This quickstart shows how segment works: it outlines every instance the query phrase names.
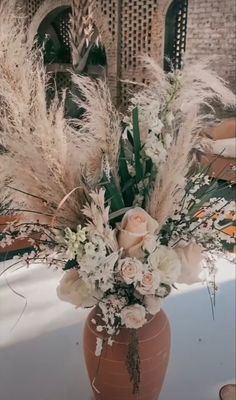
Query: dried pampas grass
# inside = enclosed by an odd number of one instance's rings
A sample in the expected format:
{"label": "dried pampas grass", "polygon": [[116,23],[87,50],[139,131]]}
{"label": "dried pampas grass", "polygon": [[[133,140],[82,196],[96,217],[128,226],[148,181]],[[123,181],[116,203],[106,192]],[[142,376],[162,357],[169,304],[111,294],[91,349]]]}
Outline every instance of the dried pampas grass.
{"label": "dried pampas grass", "polygon": [[[37,49],[31,49],[26,39],[24,23],[24,17],[18,12],[14,14],[14,2],[5,1],[2,6],[0,28],[0,98],[1,107],[0,120],[0,139],[7,151],[1,155],[1,182],[10,181],[10,186],[20,190],[14,193],[14,207],[20,209],[24,208],[33,211],[37,211],[36,217],[41,215],[53,216],[58,205],[65,196],[75,187],[80,188],[72,194],[57,212],[57,220],[65,225],[72,226],[76,225],[82,217],[81,209],[84,203],[84,190],[81,178],[81,163],[78,154],[84,154],[84,149],[74,134],[74,130],[64,118],[64,98],[60,102],[57,97],[48,105],[46,92],[47,84],[47,78],[45,70],[42,64],[41,55]],[[28,196],[24,194],[29,193],[34,196]],[[6,192],[11,194],[9,187]]]}
{"label": "dried pampas grass", "polygon": [[[186,64],[181,71],[174,71],[168,74],[164,74],[152,59],[145,58],[152,80],[152,84],[134,96],[132,102],[140,107],[141,121],[141,126],[145,133],[155,125],[158,119],[165,122],[164,132],[171,134],[173,139],[171,147],[168,151],[168,155],[165,164],[158,169],[153,191],[150,197],[149,210],[152,216],[157,219],[161,225],[170,217],[175,209],[175,205],[179,200],[183,189],[186,183],[186,177],[192,162],[192,150],[196,147],[201,139],[200,133],[206,130],[207,124],[212,123],[214,116],[214,103],[219,102],[223,107],[228,108],[235,106],[235,97],[224,81],[214,72],[210,68],[209,61],[198,63],[191,65]],[[145,135],[143,137],[145,141]]]}
{"label": "dried pampas grass", "polygon": [[[119,153],[121,132],[121,123],[119,115],[112,103],[110,93],[106,83],[100,80],[95,81],[85,76],[80,76],[73,74],[73,81],[77,89],[80,93],[80,97],[73,97],[78,106],[84,109],[84,113],[78,135],[90,148],[97,166],[100,164],[100,172],[102,167],[101,160],[108,164],[108,167],[115,177],[117,174],[117,168]],[[91,178],[94,173],[94,171],[92,171]]]}

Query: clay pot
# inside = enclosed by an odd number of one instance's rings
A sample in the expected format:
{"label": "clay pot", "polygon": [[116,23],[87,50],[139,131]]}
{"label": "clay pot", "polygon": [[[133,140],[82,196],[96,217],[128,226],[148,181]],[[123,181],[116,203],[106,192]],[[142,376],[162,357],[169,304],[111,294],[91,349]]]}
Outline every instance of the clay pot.
{"label": "clay pot", "polygon": [[[236,181],[236,175],[235,171],[236,165],[236,158],[224,157],[224,155],[219,155],[218,157],[214,154],[207,153],[201,156],[201,163],[204,168],[210,166],[208,173],[209,176],[215,177],[218,179],[226,180],[235,183]],[[211,136],[214,141],[221,141],[225,139],[230,139],[234,138],[236,141],[236,118],[230,118],[222,120],[222,122],[208,131],[209,136]]]}
{"label": "clay pot", "polygon": [[[8,246],[2,247],[0,242],[0,254],[2,253],[6,253],[15,252],[15,251],[31,247],[33,245],[26,239],[17,239],[19,240],[15,240],[12,244]],[[1,233],[7,225],[7,223],[20,219],[18,217],[11,215],[6,215],[2,216],[1,214],[0,219],[0,235]]]}
{"label": "clay pot", "polygon": [[141,364],[141,381],[139,391],[136,395],[132,393],[132,384],[127,370],[126,361],[128,346],[130,339],[130,329],[125,328],[121,328],[121,332],[115,338],[115,342],[110,346],[106,344],[100,357],[95,356],[96,342],[97,337],[103,338],[102,334],[96,331],[96,326],[90,321],[93,319],[97,320],[97,312],[95,307],[88,316],[85,326],[84,333],[84,350],[85,360],[90,380],[96,400],[158,400],[159,396],[164,380],[168,364],[170,348],[170,326],[166,315],[162,310],[155,316],[150,319],[142,328],[138,329],[139,349]]}

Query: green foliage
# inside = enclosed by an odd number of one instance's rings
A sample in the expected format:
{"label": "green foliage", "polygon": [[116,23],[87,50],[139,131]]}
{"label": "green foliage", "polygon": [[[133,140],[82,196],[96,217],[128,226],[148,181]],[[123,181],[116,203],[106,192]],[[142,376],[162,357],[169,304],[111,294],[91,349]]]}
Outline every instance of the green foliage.
{"label": "green foliage", "polygon": [[143,178],[143,172],[142,157],[141,152],[142,148],[141,143],[139,125],[138,113],[138,109],[136,106],[133,110],[133,133],[134,153],[135,159],[136,179],[136,183],[139,183]]}
{"label": "green foliage", "polygon": [[66,262],[64,267],[63,270],[68,270],[73,268],[78,267],[78,262],[74,259],[70,260],[69,260]]}

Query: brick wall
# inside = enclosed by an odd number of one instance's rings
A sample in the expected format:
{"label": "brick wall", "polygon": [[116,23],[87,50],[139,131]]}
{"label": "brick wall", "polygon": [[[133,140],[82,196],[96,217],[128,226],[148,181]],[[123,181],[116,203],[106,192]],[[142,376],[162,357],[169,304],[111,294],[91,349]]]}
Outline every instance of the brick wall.
{"label": "brick wall", "polygon": [[[117,104],[121,95],[124,103],[128,100],[128,91],[132,86],[120,82],[124,80],[134,80],[138,82],[145,82],[145,70],[139,56],[145,53],[150,55],[157,60],[159,64],[163,66],[164,54],[165,22],[166,13],[172,0],[97,0],[97,10],[100,16],[103,33],[103,38],[107,53],[108,65],[108,83],[114,100]],[[235,71],[236,67],[236,35],[236,5],[235,0],[189,0],[188,11],[187,36],[187,58],[192,62],[208,56],[217,56],[212,66],[223,78],[229,81],[232,88],[236,87]],[[33,16],[43,4],[49,6],[57,0],[18,0],[24,3],[30,20],[34,20]]]}
{"label": "brick wall", "polygon": [[236,49],[236,4],[235,0],[189,0],[188,12],[187,35],[187,49],[186,47],[187,58],[193,62],[208,56],[215,56],[216,58],[212,65],[213,69],[217,71],[220,76],[230,82],[230,86],[235,90],[236,82]]}

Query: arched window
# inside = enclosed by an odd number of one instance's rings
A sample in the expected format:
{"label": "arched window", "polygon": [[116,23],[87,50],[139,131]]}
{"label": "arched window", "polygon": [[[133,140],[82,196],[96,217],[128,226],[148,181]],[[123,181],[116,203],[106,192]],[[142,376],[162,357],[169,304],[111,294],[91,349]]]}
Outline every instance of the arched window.
{"label": "arched window", "polygon": [[71,11],[71,7],[64,6],[55,9],[47,15],[41,23],[38,29],[38,40],[39,44],[43,47],[44,58],[45,64],[57,63],[64,64],[70,64],[71,62],[70,40],[69,35],[69,23]]}
{"label": "arched window", "polygon": [[[37,33],[39,45],[43,48],[44,60],[45,64],[71,64],[72,60],[71,54],[70,37],[69,28],[70,30],[70,25],[71,7],[65,6],[61,6],[52,11],[44,18],[39,27]],[[94,44],[89,51],[86,64],[87,66],[83,72],[89,72],[87,69],[94,71],[94,66],[106,66],[106,54],[103,46]]]}
{"label": "arched window", "polygon": [[165,55],[164,63],[164,67],[165,71],[169,71],[172,65],[174,69],[180,69],[182,65],[183,54],[185,50],[186,46],[187,22],[188,0],[174,0],[169,7],[166,15],[165,28],[165,44],[164,57]]}
{"label": "arched window", "polygon": [[[48,101],[55,96],[55,88],[59,94],[64,89],[70,89],[66,95],[66,102],[65,106],[66,114],[72,117],[78,116],[78,110],[71,98],[70,92],[74,92],[76,90],[73,86],[69,70],[73,68],[76,73],[78,72],[72,62],[72,50],[70,32],[70,20],[72,10],[70,6],[66,5],[64,6],[56,7],[46,15],[41,22],[37,30],[37,42],[43,50],[44,62],[47,67],[47,71],[51,73],[51,78],[48,87]],[[106,53],[104,47],[99,43],[98,45],[94,43],[87,47],[83,48],[84,52],[81,57],[84,61],[83,68],[79,72],[95,78],[101,78],[105,74],[106,58]]]}

